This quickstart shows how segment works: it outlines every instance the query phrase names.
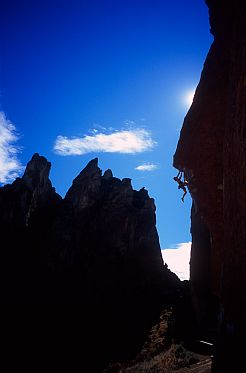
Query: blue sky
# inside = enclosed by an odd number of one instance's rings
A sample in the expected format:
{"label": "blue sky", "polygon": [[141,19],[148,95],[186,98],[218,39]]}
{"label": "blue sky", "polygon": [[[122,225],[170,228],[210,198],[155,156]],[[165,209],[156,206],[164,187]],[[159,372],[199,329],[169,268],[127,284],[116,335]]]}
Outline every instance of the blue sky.
{"label": "blue sky", "polygon": [[110,0],[18,1],[7,0],[1,5],[0,28],[0,179],[3,184],[13,179],[36,151],[52,162],[51,180],[58,193],[63,195],[71,184],[73,179],[92,158],[99,157],[99,166],[104,170],[110,167],[117,178],[130,177],[134,188],[139,189],[144,186],[155,200],[157,208],[157,225],[162,249],[174,247],[178,244],[190,241],[190,196],[186,197],[184,205],[181,200],[182,193],[172,179],[176,172],[172,165],[172,161],[184,117],[188,109],[187,96],[196,86],[199,80],[204,61],[212,40],[209,29],[207,8],[202,0],[140,0]]}

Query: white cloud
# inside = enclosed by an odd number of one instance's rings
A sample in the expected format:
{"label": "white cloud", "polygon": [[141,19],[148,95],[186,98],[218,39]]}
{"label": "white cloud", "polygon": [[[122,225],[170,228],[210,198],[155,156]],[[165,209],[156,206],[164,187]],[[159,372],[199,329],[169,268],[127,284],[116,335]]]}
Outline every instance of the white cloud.
{"label": "white cloud", "polygon": [[0,112],[0,183],[4,184],[10,182],[18,176],[23,171],[23,167],[17,157],[17,155],[20,150],[19,146],[13,145],[19,140],[16,130],[15,126],[8,120],[3,112]]}
{"label": "white cloud", "polygon": [[125,120],[124,123],[125,125],[130,126],[135,126],[136,125],[136,121],[132,120]]}
{"label": "white cloud", "polygon": [[180,243],[175,245],[175,248],[171,249],[166,249],[162,250],[162,254],[164,262],[167,263],[169,269],[173,272],[182,280],[189,280],[190,265],[189,267],[190,258],[191,242],[187,242],[185,243]]}
{"label": "white cloud", "polygon": [[155,143],[148,131],[144,129],[139,128],[137,129],[116,131],[110,134],[100,133],[95,133],[91,135],[86,135],[83,137],[79,137],[69,138],[65,136],[57,136],[53,150],[58,154],[64,156],[71,155],[81,155],[93,152],[123,153],[132,154],[150,150],[154,147]]}
{"label": "white cloud", "polygon": [[135,170],[142,171],[152,171],[157,169],[157,165],[156,164],[146,163],[141,165],[140,165],[136,167],[135,166]]}

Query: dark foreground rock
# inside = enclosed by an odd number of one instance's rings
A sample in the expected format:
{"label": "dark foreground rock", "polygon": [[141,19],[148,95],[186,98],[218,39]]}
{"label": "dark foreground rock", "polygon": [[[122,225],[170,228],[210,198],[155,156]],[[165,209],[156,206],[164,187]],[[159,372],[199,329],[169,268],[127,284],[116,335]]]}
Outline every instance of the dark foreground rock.
{"label": "dark foreground rock", "polygon": [[[58,348],[60,361],[68,359],[71,365],[77,363],[80,368],[87,365],[86,372],[97,372],[111,361],[120,361],[134,356],[143,344],[146,334],[159,314],[160,307],[170,304],[180,290],[180,280],[164,266],[161,254],[155,223],[155,203],[144,188],[139,191],[133,190],[130,179],[119,179],[114,177],[109,169],[102,175],[97,159],[92,160],[74,180],[64,199],[56,193],[49,179],[50,163],[36,153],[28,164],[23,177],[17,179],[11,184],[0,188],[0,228],[1,242],[0,281],[0,302],[4,309],[8,306],[12,311],[16,310],[11,319],[16,331],[20,328],[19,335],[27,335],[31,343],[26,346],[32,356],[40,354],[40,342],[43,338],[46,348],[54,351]],[[37,349],[33,348],[38,339]]]}
{"label": "dark foreground rock", "polygon": [[[193,200],[192,227],[191,282],[198,326],[202,330],[214,326],[214,317],[217,317],[218,325],[217,338],[213,368],[215,372],[240,371],[236,364],[244,363],[243,343],[246,329],[246,294],[244,290],[246,283],[246,258],[245,253],[246,231],[246,197],[245,186],[246,164],[246,111],[246,2],[240,0],[232,2],[226,1],[206,0],[209,9],[211,29],[214,40],[207,57],[193,103],[184,121],[174,159],[174,166],[185,173],[189,183],[189,189]],[[216,312],[217,303],[220,311]]]}

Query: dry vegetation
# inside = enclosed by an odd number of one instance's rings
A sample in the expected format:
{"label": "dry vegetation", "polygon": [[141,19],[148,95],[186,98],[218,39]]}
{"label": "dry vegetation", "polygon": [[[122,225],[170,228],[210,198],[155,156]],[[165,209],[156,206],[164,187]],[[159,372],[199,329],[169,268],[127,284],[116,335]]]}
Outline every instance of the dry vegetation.
{"label": "dry vegetation", "polygon": [[201,361],[207,357],[199,355],[185,349],[182,344],[176,344],[171,339],[173,323],[171,310],[164,310],[161,314],[159,322],[154,326],[152,328],[149,334],[148,339],[145,343],[141,351],[134,360],[126,363],[115,363],[111,364],[105,369],[103,373],[166,373],[190,366]]}

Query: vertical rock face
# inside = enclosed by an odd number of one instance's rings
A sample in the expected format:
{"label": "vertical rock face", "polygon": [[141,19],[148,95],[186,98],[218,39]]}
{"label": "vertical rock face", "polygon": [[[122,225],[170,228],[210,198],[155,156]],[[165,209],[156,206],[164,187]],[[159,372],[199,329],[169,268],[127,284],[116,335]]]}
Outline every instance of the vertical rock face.
{"label": "vertical rock face", "polygon": [[218,308],[218,303],[215,296],[213,295],[212,272],[212,242],[210,233],[205,221],[201,217],[198,209],[195,203],[193,203],[191,214],[191,222],[192,244],[190,263],[190,276],[192,296],[197,324],[199,327],[199,332],[203,339],[211,340],[213,336],[213,332],[216,326],[216,320]]}
{"label": "vertical rock face", "polygon": [[26,169],[22,178],[23,182],[30,190],[34,190],[36,189],[38,190],[40,194],[42,194],[50,190],[51,188],[51,183],[49,179],[49,174],[51,166],[50,162],[48,162],[45,158],[41,156],[40,157],[38,153],[35,153],[32,158],[28,163]]}
{"label": "vertical rock face", "polygon": [[[38,335],[44,336],[47,344],[54,344],[79,363],[82,349],[83,360],[82,367],[89,363],[88,372],[96,372],[111,360],[124,359],[131,357],[137,352],[166,298],[179,287],[179,280],[163,264],[155,223],[155,203],[144,188],[139,191],[133,190],[130,179],[126,178],[122,180],[114,177],[111,170],[107,170],[103,176],[96,159],[92,160],[88,164],[74,180],[64,199],[56,193],[49,179],[50,163],[36,153],[28,164],[23,177],[17,179],[11,184],[0,188],[0,204],[1,268],[0,304],[4,304],[49,306],[48,317],[42,314]],[[54,337],[48,341],[45,333],[52,336],[51,329]],[[76,338],[80,339],[78,346],[73,342]]]}
{"label": "vertical rock face", "polygon": [[[199,288],[196,284],[211,283],[213,293],[217,295],[221,304],[220,320],[221,324],[218,341],[218,351],[222,351],[225,356],[233,356],[226,353],[227,348],[237,342],[245,329],[246,296],[242,289],[246,284],[245,266],[246,262],[245,250],[246,234],[246,194],[245,190],[246,160],[245,146],[246,142],[246,32],[245,28],[246,20],[246,5],[244,1],[226,2],[221,1],[207,0],[210,16],[211,31],[214,36],[214,40],[207,57],[193,103],[185,119],[174,158],[174,167],[184,171],[189,181],[189,189],[193,199],[196,212],[192,217],[194,228],[198,220],[208,229],[210,238],[207,243],[205,248],[203,239],[199,243],[199,234],[193,229],[193,238],[191,268],[191,280],[196,292],[196,300],[201,296],[203,285]],[[200,263],[204,257],[204,266]],[[211,279],[206,277],[211,272]],[[229,362],[224,359],[225,365]],[[202,270],[198,271],[201,266]]]}
{"label": "vertical rock face", "polygon": [[0,295],[1,303],[18,303],[26,302],[32,291],[32,281],[30,281],[31,275],[37,265],[36,260],[37,252],[33,251],[30,244],[30,239],[32,235],[30,228],[30,222],[35,216],[37,211],[45,210],[47,218],[44,220],[43,227],[40,227],[39,238],[46,229],[52,215],[52,211],[59,203],[61,199],[52,187],[49,177],[50,163],[44,158],[35,153],[27,166],[24,174],[22,178],[17,178],[12,185],[6,185],[0,189],[0,225],[1,247],[0,274],[1,284]]}
{"label": "vertical rock face", "polygon": [[66,195],[66,200],[77,210],[81,210],[88,207],[93,206],[98,200],[101,184],[101,179],[102,173],[98,166],[98,159],[96,158],[91,160],[85,168],[73,181],[73,183],[71,187],[68,191]]}

